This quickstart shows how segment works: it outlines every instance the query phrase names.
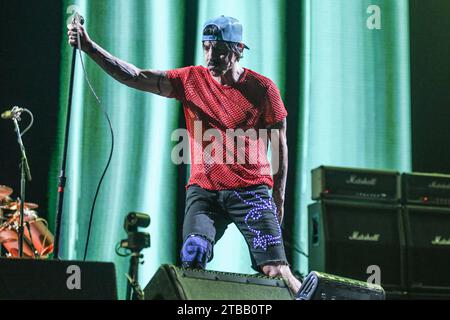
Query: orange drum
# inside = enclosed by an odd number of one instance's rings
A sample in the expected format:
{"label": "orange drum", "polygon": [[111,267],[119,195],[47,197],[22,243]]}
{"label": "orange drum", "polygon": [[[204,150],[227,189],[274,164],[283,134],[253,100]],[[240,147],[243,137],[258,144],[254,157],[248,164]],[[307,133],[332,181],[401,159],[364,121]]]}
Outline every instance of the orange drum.
{"label": "orange drum", "polygon": [[[53,244],[54,240],[53,236],[46,226],[45,220],[38,217],[35,211],[29,210],[24,210],[24,220],[25,224],[24,229],[24,256],[31,257],[36,257],[38,258],[47,256],[53,252]],[[20,215],[17,211],[11,218],[0,227],[0,242],[10,254],[15,257],[18,256],[18,230]]]}
{"label": "orange drum", "polygon": [[[10,225],[8,221],[0,226],[0,244],[4,246],[4,247],[11,257],[19,257],[19,250],[18,248],[19,236],[14,226]],[[24,238],[23,245],[23,256],[29,258],[33,258],[34,254],[26,238]]]}
{"label": "orange drum", "polygon": [[[44,219],[38,217],[34,211],[30,211],[30,215],[25,215],[24,219],[26,222],[24,234],[28,240],[34,247],[40,257],[47,256],[53,252],[54,237],[48,228]],[[19,216],[17,216],[17,220],[19,220]],[[29,234],[31,230],[31,235]]]}

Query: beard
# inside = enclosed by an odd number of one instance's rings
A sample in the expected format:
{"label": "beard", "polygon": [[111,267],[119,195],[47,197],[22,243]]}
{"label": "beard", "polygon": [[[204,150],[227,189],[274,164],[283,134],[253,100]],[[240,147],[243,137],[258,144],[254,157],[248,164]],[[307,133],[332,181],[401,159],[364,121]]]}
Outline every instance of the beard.
{"label": "beard", "polygon": [[207,66],[208,69],[211,74],[216,77],[224,75],[228,70],[229,69],[227,65],[223,63],[213,63],[209,62]]}

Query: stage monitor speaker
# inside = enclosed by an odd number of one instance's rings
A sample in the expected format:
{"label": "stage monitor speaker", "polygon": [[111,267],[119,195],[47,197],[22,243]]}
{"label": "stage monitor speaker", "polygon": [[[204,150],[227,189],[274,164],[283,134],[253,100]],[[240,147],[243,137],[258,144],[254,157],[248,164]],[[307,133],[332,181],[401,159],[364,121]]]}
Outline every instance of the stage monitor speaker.
{"label": "stage monitor speaker", "polygon": [[292,300],[295,298],[283,280],[257,275],[250,275],[203,270],[181,268],[171,265],[162,265],[146,287],[144,291],[146,300]]}
{"label": "stage monitor speaker", "polygon": [[305,278],[299,291],[297,299],[300,300],[385,300],[385,293],[383,288],[379,285],[369,283],[346,278],[324,273],[313,271]]}
{"label": "stage monitor speaker", "polygon": [[117,298],[115,267],[113,263],[70,261],[26,259],[14,259],[0,258],[0,299],[14,300],[18,299],[25,300],[116,300]]}
{"label": "stage monitor speaker", "polygon": [[400,205],[340,201],[336,200],[324,200],[308,206],[309,270],[314,270],[362,281],[380,281],[380,285],[387,291],[394,292],[402,292],[406,290],[405,262],[406,258],[404,232]]}
{"label": "stage monitor speaker", "polygon": [[419,206],[404,206],[404,214],[406,230],[406,239],[408,255],[408,278],[409,290],[412,292],[420,292],[440,294],[450,294],[450,208],[429,207]]}
{"label": "stage monitor speaker", "polygon": [[446,293],[448,294],[441,293],[443,294],[429,293],[409,293],[408,296],[408,300],[450,300],[450,294]]}

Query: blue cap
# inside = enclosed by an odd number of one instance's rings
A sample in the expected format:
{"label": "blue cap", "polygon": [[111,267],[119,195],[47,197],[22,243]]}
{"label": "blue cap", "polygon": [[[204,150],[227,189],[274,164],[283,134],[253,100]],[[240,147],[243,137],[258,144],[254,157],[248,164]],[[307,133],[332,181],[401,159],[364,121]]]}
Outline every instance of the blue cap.
{"label": "blue cap", "polygon": [[230,17],[225,17],[223,15],[217,18],[209,20],[203,25],[203,30],[208,26],[213,25],[218,27],[222,35],[203,35],[202,41],[221,41],[241,43],[243,44],[246,49],[250,49],[246,45],[242,43],[242,39],[243,28],[241,23],[237,19]]}

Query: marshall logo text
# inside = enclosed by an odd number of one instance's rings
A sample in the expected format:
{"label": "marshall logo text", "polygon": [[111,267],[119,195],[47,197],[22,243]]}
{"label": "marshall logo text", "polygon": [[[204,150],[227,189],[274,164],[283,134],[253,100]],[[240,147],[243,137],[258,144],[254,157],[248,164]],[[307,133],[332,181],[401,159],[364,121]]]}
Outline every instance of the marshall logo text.
{"label": "marshall logo text", "polygon": [[375,186],[377,182],[377,179],[375,178],[369,179],[365,177],[363,178],[359,177],[355,175],[351,175],[347,181],[346,179],[346,183],[348,184],[363,185],[371,186]]}
{"label": "marshall logo text", "polygon": [[431,241],[431,244],[434,245],[443,245],[450,246],[450,238],[446,239],[441,236],[435,236],[434,240]]}
{"label": "marshall logo text", "polygon": [[438,189],[446,189],[450,190],[450,184],[440,183],[439,183],[435,181],[433,181],[433,182],[429,184],[429,188]]}
{"label": "marshall logo text", "polygon": [[369,233],[365,234],[362,234],[358,231],[353,231],[352,235],[348,237],[349,240],[364,241],[371,241],[375,242],[379,241],[380,237],[380,234],[376,234],[370,235]]}

